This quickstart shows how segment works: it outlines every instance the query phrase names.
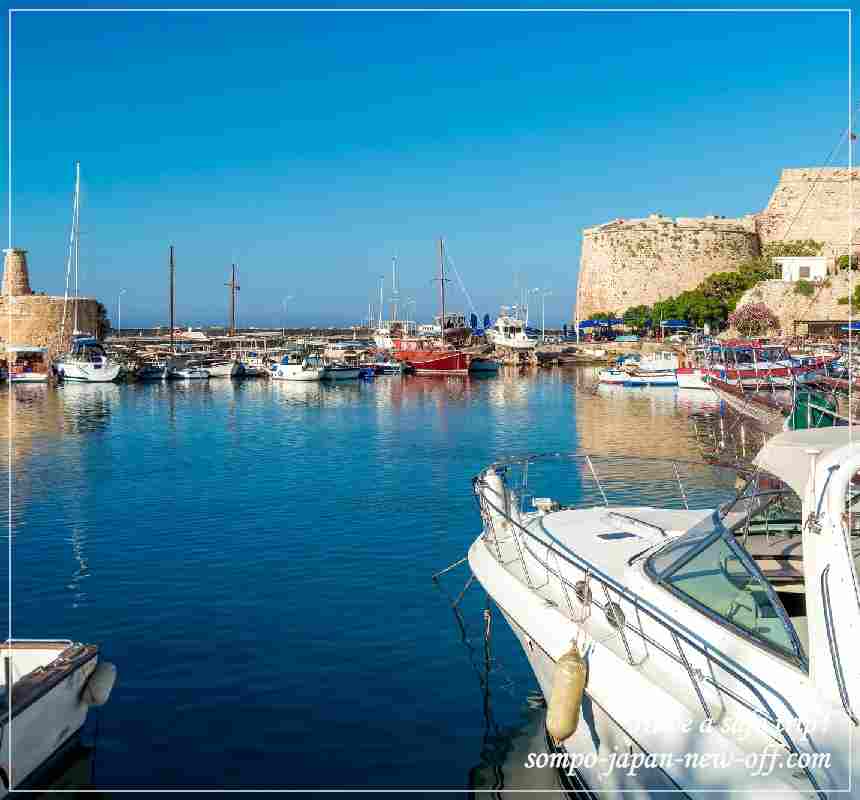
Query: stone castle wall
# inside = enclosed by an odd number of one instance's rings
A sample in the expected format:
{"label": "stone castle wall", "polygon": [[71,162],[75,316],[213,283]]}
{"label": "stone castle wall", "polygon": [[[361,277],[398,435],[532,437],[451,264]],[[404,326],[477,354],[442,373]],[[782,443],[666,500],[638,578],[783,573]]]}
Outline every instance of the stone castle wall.
{"label": "stone castle wall", "polygon": [[[845,168],[804,168],[800,169],[784,169],[766,208],[756,216],[756,227],[763,244],[777,241],[813,239],[824,243],[823,255],[830,257],[846,254],[849,249],[849,236],[856,246],[860,240],[860,170],[849,170]],[[854,203],[850,203],[849,188],[849,176],[853,185]],[[849,221],[849,209],[853,204],[854,208]]]}
{"label": "stone castle wall", "polygon": [[[44,346],[49,348],[51,357],[67,351],[73,327],[74,300],[70,299],[66,311],[65,332],[62,339],[60,335],[63,319],[64,297],[29,294],[20,296],[0,296],[0,347],[10,344]],[[104,321],[100,320],[99,303],[93,298],[78,298],[78,330],[100,336],[103,332],[100,328]]]}
{"label": "stone castle wall", "polygon": [[631,306],[653,303],[697,286],[707,276],[715,272],[731,270],[743,260],[759,255],[760,249],[754,218],[730,219],[719,217],[691,218],[672,218],[656,214],[643,219],[619,220],[584,230],[577,294],[578,319],[586,319],[595,312],[608,311],[621,312]]}
{"label": "stone castle wall", "polygon": [[[832,259],[849,251],[860,252],[860,169],[814,168],[783,169],[766,209],[759,213],[738,219],[707,217],[700,219],[672,218],[652,215],[646,219],[616,221],[584,230],[574,319],[586,319],[595,312],[622,312],[632,306],[654,303],[695,287],[710,274],[736,269],[742,261],[760,254],[762,247],[770,243],[811,239],[824,243],[822,254]],[[853,204],[854,209],[849,220],[849,209]],[[849,191],[849,177],[854,188]],[[852,204],[851,191],[856,195]]]}

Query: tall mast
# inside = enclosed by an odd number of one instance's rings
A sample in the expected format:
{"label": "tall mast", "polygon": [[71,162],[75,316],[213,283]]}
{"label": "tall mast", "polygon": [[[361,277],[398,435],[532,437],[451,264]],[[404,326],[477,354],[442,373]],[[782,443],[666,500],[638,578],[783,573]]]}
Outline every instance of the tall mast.
{"label": "tall mast", "polygon": [[74,299],[73,324],[73,335],[78,334],[78,295],[79,273],[79,250],[80,228],[80,162],[76,161],[75,166],[76,170],[74,212]]}
{"label": "tall mast", "polygon": [[397,321],[398,303],[398,290],[396,266],[396,255],[392,259],[392,321]]}
{"label": "tall mast", "polygon": [[229,310],[230,308],[229,333],[233,336],[236,332],[236,294],[240,288],[237,279],[236,266],[234,262],[232,265],[232,274],[231,281],[225,284],[230,290],[230,301]]}
{"label": "tall mast", "polygon": [[379,304],[379,311],[378,326],[381,330],[383,323],[383,310],[384,300],[383,296],[384,292],[384,276],[380,276]]}
{"label": "tall mast", "polygon": [[175,273],[174,250],[174,246],[170,244],[169,249],[169,311],[170,339],[171,351],[174,345],[175,309]]}
{"label": "tall mast", "polygon": [[439,244],[440,270],[440,299],[441,313],[440,320],[441,342],[444,346],[445,336],[445,290],[444,286],[445,282],[444,271],[444,248],[443,241],[440,237]]}

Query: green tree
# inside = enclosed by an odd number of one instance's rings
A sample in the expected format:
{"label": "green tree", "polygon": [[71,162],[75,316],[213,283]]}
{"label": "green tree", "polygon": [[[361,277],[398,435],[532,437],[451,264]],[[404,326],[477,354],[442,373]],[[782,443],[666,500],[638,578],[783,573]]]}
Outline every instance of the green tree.
{"label": "green tree", "polygon": [[857,255],[851,255],[850,258],[848,254],[837,257],[836,264],[837,270],[841,271],[850,269],[852,271],[856,271],[860,266],[860,260]]}
{"label": "green tree", "polygon": [[815,286],[810,282],[804,279],[801,279],[796,282],[794,289],[794,293],[805,297],[812,297],[815,292]]}
{"label": "green tree", "polygon": [[624,324],[636,330],[641,330],[645,328],[648,320],[652,318],[652,308],[646,305],[639,305],[627,309],[623,314]]}

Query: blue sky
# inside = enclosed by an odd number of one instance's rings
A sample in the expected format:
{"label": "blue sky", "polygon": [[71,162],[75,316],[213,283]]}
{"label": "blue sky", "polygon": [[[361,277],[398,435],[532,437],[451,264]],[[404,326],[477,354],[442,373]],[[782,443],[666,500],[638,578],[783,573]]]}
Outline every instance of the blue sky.
{"label": "blue sky", "polygon": [[[28,249],[33,289],[62,293],[75,159],[82,161],[82,293],[100,297],[115,317],[117,292],[123,287],[123,325],[165,321],[167,245],[176,245],[178,319],[188,324],[225,321],[230,262],[241,265],[240,323],[281,325],[287,295],[289,324],[352,322],[362,317],[395,253],[401,268],[402,294],[415,298],[419,318],[430,318],[437,304],[435,240],[442,235],[481,316],[514,299],[514,284],[549,288],[547,323],[570,320],[583,226],[659,211],[669,215],[742,214],[763,208],[782,167],[822,164],[847,124],[847,20],[845,14],[735,13],[528,13],[14,13],[13,17],[13,245]],[[450,285],[451,305],[469,310],[460,289]]]}

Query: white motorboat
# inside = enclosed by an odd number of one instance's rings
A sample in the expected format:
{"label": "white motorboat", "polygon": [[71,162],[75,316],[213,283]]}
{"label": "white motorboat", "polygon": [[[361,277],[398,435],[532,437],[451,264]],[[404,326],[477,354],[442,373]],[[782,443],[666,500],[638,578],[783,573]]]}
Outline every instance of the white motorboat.
{"label": "white motorboat", "polygon": [[55,366],[59,377],[66,381],[97,383],[114,382],[119,376],[122,366],[108,357],[104,349],[95,337],[84,335],[72,336],[70,351],[58,359]]}
{"label": "white motorboat", "polygon": [[299,353],[290,353],[283,357],[280,363],[272,366],[271,378],[277,380],[304,381],[318,381],[322,379],[325,369],[322,359],[316,356],[305,356]]}
{"label": "white motorboat", "polygon": [[[482,472],[474,481],[484,528],[468,553],[468,563],[517,636],[548,702],[547,725],[558,766],[577,775],[593,793],[624,792],[625,797],[649,798],[668,791],[688,797],[779,798],[837,797],[860,781],[860,650],[855,646],[860,625],[860,522],[854,512],[860,498],[860,443],[850,441],[846,427],[785,432],[772,437],[757,457],[753,475],[734,492],[735,473],[708,486],[717,468],[648,460],[559,456],[498,463]],[[551,468],[550,485],[577,487],[583,507],[569,506],[533,484],[543,467]],[[597,489],[584,498],[587,477],[594,477]]]}
{"label": "white motorboat", "polygon": [[598,374],[599,383],[622,385],[628,387],[651,386],[677,386],[678,382],[675,371],[671,370],[662,371],[652,370],[643,372],[614,368],[613,369],[601,370]]}
{"label": "white motorboat", "polygon": [[643,354],[639,359],[623,366],[629,369],[639,373],[657,372],[662,373],[674,371],[679,367],[679,363],[677,354],[671,351],[661,351],[659,352]]}
{"label": "white motorboat", "polygon": [[244,368],[242,363],[237,360],[224,361],[207,363],[201,365],[208,373],[210,378],[236,378],[244,375]]}
{"label": "white motorboat", "polygon": [[47,362],[48,349],[44,347],[38,347],[31,345],[6,345],[8,364],[7,376],[11,383],[46,383],[49,378],[49,368]]}
{"label": "white motorboat", "polygon": [[493,326],[485,331],[485,336],[489,342],[498,347],[503,347],[518,350],[532,350],[539,344],[537,338],[528,334],[526,321],[515,316],[511,316],[507,307],[503,307],[500,315],[496,320]]}
{"label": "white motorboat", "polygon": [[67,640],[11,640],[0,645],[4,662],[3,683],[5,695],[0,716],[0,737],[4,743],[0,751],[0,797],[6,797],[10,791],[39,775],[42,767],[77,738],[91,707],[103,705],[109,698],[116,676],[116,668],[108,662],[100,662],[98,648],[90,644],[77,644]]}

